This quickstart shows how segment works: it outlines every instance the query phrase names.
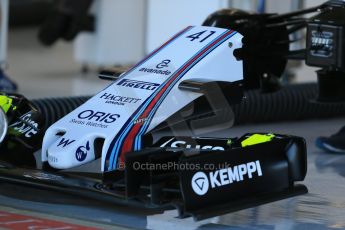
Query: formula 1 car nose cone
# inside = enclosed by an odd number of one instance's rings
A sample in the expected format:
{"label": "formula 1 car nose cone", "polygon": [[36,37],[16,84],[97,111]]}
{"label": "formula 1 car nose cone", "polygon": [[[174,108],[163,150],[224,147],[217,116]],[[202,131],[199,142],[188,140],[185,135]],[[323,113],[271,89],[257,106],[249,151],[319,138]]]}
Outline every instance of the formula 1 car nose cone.
{"label": "formula 1 car nose cone", "polygon": [[95,159],[94,146],[93,147],[94,137],[89,136],[85,139],[78,140],[71,137],[63,136],[58,139],[55,143],[50,146],[47,151],[47,156],[48,162],[50,166],[59,169],[65,169],[80,166],[80,165],[91,161]]}
{"label": "formula 1 car nose cone", "polygon": [[8,123],[5,112],[0,107],[0,144],[3,141],[6,135],[8,126]]}
{"label": "formula 1 car nose cone", "polygon": [[[87,136],[94,135],[104,138],[104,144],[100,151],[101,165],[101,171],[108,172],[118,169],[124,162],[126,153],[142,150],[146,133],[150,136],[150,131],[162,124],[170,117],[192,103],[209,95],[219,102],[221,97],[223,98],[222,111],[230,106],[224,95],[218,96],[214,89],[220,94],[224,88],[224,84],[236,93],[236,98],[243,96],[239,85],[243,78],[243,63],[236,60],[233,54],[234,49],[241,48],[243,36],[235,31],[215,27],[189,26],[178,33],[162,46],[150,54],[106,88],[90,99],[85,103],[49,127],[44,136],[41,158],[43,162],[49,161],[50,166],[60,169],[78,166],[86,163],[91,159],[87,150]],[[53,144],[57,134],[63,131],[70,141],[76,141],[65,147],[59,142]],[[208,143],[204,145],[196,145],[195,148],[203,150],[224,150],[222,146],[218,146],[213,143]],[[197,84],[202,90],[194,91],[186,86],[180,89],[179,84],[187,80]],[[176,140],[171,146],[187,146],[191,148],[195,146],[184,142],[184,140]],[[230,41],[233,45],[230,49],[228,45]],[[202,79],[196,79],[196,76],[202,76]],[[50,159],[46,156],[47,149]],[[224,128],[224,121],[220,125]],[[79,143],[80,139],[85,142]],[[222,83],[222,87],[217,86]]]}

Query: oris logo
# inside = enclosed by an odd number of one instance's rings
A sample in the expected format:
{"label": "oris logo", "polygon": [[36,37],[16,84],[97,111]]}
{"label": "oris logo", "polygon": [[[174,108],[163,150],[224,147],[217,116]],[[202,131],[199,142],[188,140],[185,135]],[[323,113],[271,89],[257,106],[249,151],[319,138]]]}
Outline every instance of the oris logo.
{"label": "oris logo", "polygon": [[215,189],[219,187],[228,186],[234,183],[252,179],[256,176],[256,177],[260,177],[263,175],[260,163],[261,162],[257,160],[257,161],[226,168],[221,169],[213,172],[209,172],[208,175],[203,172],[198,172],[193,175],[191,182],[192,188],[195,193],[200,196],[204,195],[211,189]]}
{"label": "oris logo", "polygon": [[84,120],[84,119],[86,120],[98,122],[109,123],[107,124],[115,122],[117,118],[120,118],[120,115],[118,114],[107,113],[98,111],[88,110],[86,110],[78,114],[78,118]]}

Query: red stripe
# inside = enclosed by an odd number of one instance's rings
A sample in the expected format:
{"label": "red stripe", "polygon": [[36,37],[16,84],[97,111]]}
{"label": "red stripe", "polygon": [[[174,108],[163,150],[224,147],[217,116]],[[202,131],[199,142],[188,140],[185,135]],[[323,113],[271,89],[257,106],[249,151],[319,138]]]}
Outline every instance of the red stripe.
{"label": "red stripe", "polygon": [[[131,69],[131,70],[135,68],[148,59],[160,50],[167,45],[172,41],[178,37],[186,31],[192,27],[193,26],[189,26],[187,27],[178,33],[162,45],[158,48],[156,49],[144,58],[143,61],[140,62]],[[135,136],[133,136],[134,134],[129,133],[127,138],[129,141],[124,140],[124,149],[130,149],[128,150],[129,152],[132,148],[133,142]],[[120,157],[120,162],[122,162],[124,161],[124,157],[122,153],[123,152],[122,150]],[[142,126],[138,125],[133,125],[135,126],[131,129],[133,130],[134,128],[135,130],[140,128]],[[143,116],[139,117],[142,118]]]}
{"label": "red stripe", "polygon": [[97,228],[89,227],[80,225],[72,224],[59,221],[56,221],[43,218],[39,218],[31,216],[23,215],[16,214],[9,212],[0,211],[0,228],[3,229],[15,230],[30,229],[73,229],[77,230],[80,229],[91,230],[95,230],[99,228]]}
{"label": "red stripe", "polygon": [[151,56],[162,48],[168,44],[173,40],[178,37],[182,34],[187,30],[193,26],[189,26],[187,27],[175,35],[170,39],[158,48],[156,49],[150,54],[147,56]]}
{"label": "red stripe", "polygon": [[130,132],[127,136],[122,147],[120,157],[119,159],[121,164],[122,162],[123,164],[124,160],[125,153],[132,151],[133,142],[135,138],[135,136],[138,132],[140,129],[142,122],[134,125]]}
{"label": "red stripe", "polygon": [[173,40],[180,36],[182,34],[187,30],[193,26],[189,26],[187,27],[175,35],[170,39],[158,48],[153,51],[149,54],[141,61],[138,63],[127,72],[129,72],[134,69],[138,66],[140,65],[156,53],[167,45]]}
{"label": "red stripe", "polygon": [[[159,99],[161,98],[161,96],[176,78],[178,78],[180,74],[188,68],[192,63],[206,52],[221,40],[233,32],[233,30],[231,30],[225,34],[218,39],[213,42],[196,56],[185,64],[170,80],[166,83],[156,96],[150,103],[143,113],[138,119],[138,120],[146,118]],[[135,124],[125,139],[121,151],[120,158],[119,156],[120,163],[124,163],[124,155],[128,152],[129,152],[133,150],[132,148],[134,140],[144,122],[140,122]]]}

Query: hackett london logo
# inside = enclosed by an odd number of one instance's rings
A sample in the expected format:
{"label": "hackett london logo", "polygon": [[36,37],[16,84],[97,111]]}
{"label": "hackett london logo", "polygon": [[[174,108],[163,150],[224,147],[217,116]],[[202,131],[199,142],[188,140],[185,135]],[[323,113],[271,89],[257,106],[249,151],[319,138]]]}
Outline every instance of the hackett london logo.
{"label": "hackett london logo", "polygon": [[122,105],[131,104],[135,104],[141,100],[141,99],[129,97],[116,95],[108,93],[103,93],[100,97],[100,99],[104,99],[106,104]]}

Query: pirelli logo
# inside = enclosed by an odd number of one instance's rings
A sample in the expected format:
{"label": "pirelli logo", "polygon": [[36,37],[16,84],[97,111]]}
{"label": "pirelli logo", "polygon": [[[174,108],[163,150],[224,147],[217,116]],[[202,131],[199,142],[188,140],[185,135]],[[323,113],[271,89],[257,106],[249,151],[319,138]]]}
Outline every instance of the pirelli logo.
{"label": "pirelli logo", "polygon": [[121,79],[117,84],[117,85],[125,87],[141,89],[145,90],[149,90],[151,91],[157,89],[160,85],[160,84],[148,82],[142,81],[133,80],[129,79]]}

